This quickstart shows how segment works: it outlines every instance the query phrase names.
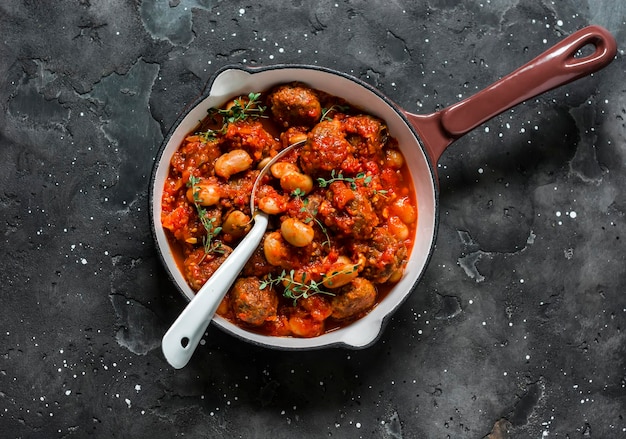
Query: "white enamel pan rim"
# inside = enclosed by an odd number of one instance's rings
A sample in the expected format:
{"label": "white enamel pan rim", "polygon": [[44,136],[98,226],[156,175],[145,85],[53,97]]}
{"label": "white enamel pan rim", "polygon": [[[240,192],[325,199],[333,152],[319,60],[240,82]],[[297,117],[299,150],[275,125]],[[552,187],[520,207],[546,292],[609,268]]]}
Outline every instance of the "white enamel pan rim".
{"label": "white enamel pan rim", "polygon": [[408,164],[416,193],[419,215],[415,243],[403,277],[377,306],[361,319],[343,328],[312,338],[271,337],[244,330],[218,315],[212,321],[222,329],[244,340],[271,348],[301,350],[341,345],[346,347],[359,348],[369,346],[379,338],[387,320],[415,288],[427,265],[434,246],[437,224],[438,190],[433,166],[424,150],[415,131],[406,119],[403,111],[376,89],[352,76],[323,67],[303,65],[275,65],[266,67],[251,68],[239,66],[227,66],[218,71],[209,85],[209,90],[192,105],[187,112],[181,115],[165,139],[157,157],[151,183],[151,222],[159,253],[168,274],[178,289],[188,300],[192,300],[194,294],[179,270],[160,222],[161,202],[164,182],[168,174],[170,159],[185,137],[207,113],[207,108],[219,106],[233,97],[266,90],[277,84],[298,81],[320,90],[343,98],[352,104],[385,120],[389,127],[390,134],[396,138]]}

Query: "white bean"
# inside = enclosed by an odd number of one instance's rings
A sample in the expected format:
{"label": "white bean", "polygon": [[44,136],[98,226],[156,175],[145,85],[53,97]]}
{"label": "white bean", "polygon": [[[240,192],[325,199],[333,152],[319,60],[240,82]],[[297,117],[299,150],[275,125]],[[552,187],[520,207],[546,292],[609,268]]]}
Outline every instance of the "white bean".
{"label": "white bean", "polygon": [[286,162],[277,162],[271,166],[270,171],[274,177],[280,179],[284,175],[289,172],[300,172],[299,168],[295,164]]}
{"label": "white bean", "polygon": [[215,162],[214,169],[216,174],[227,179],[235,174],[246,170],[250,168],[253,162],[253,160],[245,150],[235,149],[220,156]]}
{"label": "white bean", "polygon": [[330,268],[324,276],[323,285],[328,288],[338,288],[349,283],[358,276],[358,264],[353,264],[347,256],[339,256],[336,262],[332,264]]}
{"label": "white bean", "polygon": [[288,254],[288,250],[282,237],[280,231],[275,231],[266,235],[263,245],[264,256],[268,263],[274,266],[280,266],[287,258]]}
{"label": "white bean", "polygon": [[286,206],[282,199],[276,197],[270,196],[266,196],[259,199],[258,204],[259,209],[266,213],[270,215],[275,215],[283,212],[286,210]]}
{"label": "white bean", "polygon": [[313,181],[311,177],[305,174],[298,172],[288,172],[280,178],[280,184],[282,189],[289,193],[299,190],[303,194],[307,194],[312,191],[313,187]]}
{"label": "white bean", "polygon": [[397,216],[392,216],[388,218],[388,228],[392,235],[400,240],[406,240],[409,236],[409,229],[407,225]]}
{"label": "white bean", "polygon": [[204,206],[210,206],[218,204],[221,197],[221,189],[218,184],[210,183],[202,183],[202,182],[194,185],[187,190],[186,195],[189,202],[198,204]]}
{"label": "white bean", "polygon": [[249,230],[250,226],[250,217],[243,212],[238,210],[234,210],[228,214],[222,225],[222,231],[235,237],[241,237]]}
{"label": "white bean", "polygon": [[417,219],[418,214],[414,207],[412,206],[408,197],[403,197],[398,199],[393,203],[391,207],[391,211],[397,216],[406,224],[410,224],[414,223]]}
{"label": "white bean", "polygon": [[397,169],[401,169],[404,164],[404,158],[401,152],[397,150],[393,149],[388,149],[385,153],[385,161],[386,165],[392,168]]}
{"label": "white bean", "polygon": [[281,234],[288,243],[296,247],[304,247],[308,245],[313,241],[314,235],[314,231],[312,227],[294,218],[288,218],[281,223]]}

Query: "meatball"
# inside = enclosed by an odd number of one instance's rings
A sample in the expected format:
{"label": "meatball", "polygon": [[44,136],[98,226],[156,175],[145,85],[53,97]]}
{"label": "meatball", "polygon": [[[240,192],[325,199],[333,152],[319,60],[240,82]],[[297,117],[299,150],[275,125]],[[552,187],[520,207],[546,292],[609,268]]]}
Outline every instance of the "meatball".
{"label": "meatball", "polygon": [[214,252],[206,253],[203,247],[197,248],[186,257],[183,263],[185,277],[193,290],[198,291],[214,273],[232,251],[230,247],[222,244],[220,247],[221,252]]}
{"label": "meatball", "polygon": [[376,227],[373,232],[370,240],[358,242],[354,243],[353,251],[364,256],[365,262],[361,275],[375,283],[384,283],[396,272],[402,268],[408,253],[405,242],[395,237],[384,227]]}
{"label": "meatball", "polygon": [[262,324],[266,321],[277,315],[278,299],[276,292],[271,288],[260,289],[260,280],[255,277],[249,277],[247,278],[239,278],[235,283],[230,291],[231,297],[231,306],[235,316],[240,320],[252,326],[258,326]]}
{"label": "meatball", "polygon": [[360,239],[367,239],[372,236],[373,229],[380,224],[380,220],[371,201],[367,196],[367,192],[360,189],[353,190],[350,186],[341,181],[336,181],[329,186],[329,190],[327,194],[327,199],[323,201],[318,210],[319,216],[327,227],[328,226],[344,235],[357,237]]}
{"label": "meatball", "polygon": [[322,114],[322,110],[320,102],[314,91],[304,86],[297,84],[288,84],[279,86],[269,94],[268,102],[272,112],[273,118],[276,122],[285,127],[296,126],[302,126],[311,127],[317,123],[320,119]]}
{"label": "meatball", "polygon": [[336,319],[341,320],[356,317],[362,313],[370,309],[374,304],[377,296],[377,292],[375,286],[369,281],[360,277],[358,277],[349,284],[341,288],[338,294],[332,298],[331,305],[333,310],[331,316]]}
{"label": "meatball", "polygon": [[361,154],[370,156],[381,155],[382,149],[387,137],[386,131],[386,127],[382,121],[370,115],[358,115],[346,118],[342,123],[344,129],[348,140],[352,144],[356,146]]}
{"label": "meatball", "polygon": [[339,171],[353,168],[359,163],[354,155],[354,148],[345,138],[345,134],[342,128],[340,121],[336,120],[330,121],[322,121],[313,128],[309,134],[309,139],[301,149],[300,154],[300,164],[302,169],[306,174],[313,175],[324,173],[329,173],[334,170]]}

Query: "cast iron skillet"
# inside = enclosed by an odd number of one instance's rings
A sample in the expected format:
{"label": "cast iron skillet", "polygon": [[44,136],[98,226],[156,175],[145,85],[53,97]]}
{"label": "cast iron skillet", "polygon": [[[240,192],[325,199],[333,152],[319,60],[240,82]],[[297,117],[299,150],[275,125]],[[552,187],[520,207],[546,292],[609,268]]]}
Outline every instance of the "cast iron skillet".
{"label": "cast iron skillet", "polygon": [[[208,107],[218,107],[233,97],[266,90],[277,84],[299,81],[312,87],[345,99],[350,103],[386,121],[391,135],[397,139],[410,171],[418,203],[418,226],[415,239],[404,277],[370,313],[349,326],[312,338],[272,337],[249,332],[218,316],[213,319],[217,326],[236,336],[253,343],[278,349],[310,349],[336,345],[357,348],[368,346],[378,338],[387,319],[415,288],[431,256],[437,231],[438,187],[436,164],[444,150],[454,141],[493,117],[528,99],[602,69],[614,59],[617,50],[615,40],[607,30],[597,26],[590,26],[576,32],[525,65],[476,94],[456,104],[434,113],[425,115],[413,114],[399,107],[372,86],[347,74],[321,67],[306,65],[277,65],[254,68],[233,66],[224,67],[215,74],[203,96],[178,119],[161,146],[153,172],[150,191],[152,229],[162,261],[176,286],[189,301],[195,296],[177,266],[160,221],[163,188],[172,155],[177,150],[183,139],[206,116]],[[592,48],[592,54],[577,56],[587,45]]]}

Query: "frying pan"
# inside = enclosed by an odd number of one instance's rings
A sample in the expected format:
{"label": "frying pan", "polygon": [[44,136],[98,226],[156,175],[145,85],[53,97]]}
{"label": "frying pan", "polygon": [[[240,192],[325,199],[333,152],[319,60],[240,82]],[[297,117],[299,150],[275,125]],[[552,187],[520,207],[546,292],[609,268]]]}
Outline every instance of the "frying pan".
{"label": "frying pan", "polygon": [[[270,337],[247,331],[218,316],[213,317],[213,322],[222,329],[249,342],[273,348],[298,350],[340,345],[353,348],[360,348],[372,344],[379,336],[388,318],[416,287],[433,252],[438,224],[438,202],[439,194],[436,165],[441,155],[450,144],[486,121],[524,101],[602,69],[614,59],[617,49],[615,40],[607,30],[598,26],[589,26],[572,34],[533,60],[474,95],[440,111],[424,115],[413,114],[399,107],[379,91],[368,84],[347,74],[322,67],[306,65],[277,65],[253,68],[236,66],[227,66],[218,71],[209,83],[207,90],[176,122],[161,146],[152,175],[150,199],[152,227],[160,256],[170,276],[177,287],[189,301],[195,296],[178,267],[161,222],[161,200],[171,158],[187,134],[193,130],[211,107],[218,107],[233,97],[266,90],[278,84],[299,81],[311,87],[342,98],[351,104],[386,121],[391,135],[397,139],[409,169],[418,203],[418,227],[404,276],[378,305],[361,319],[343,328],[312,338]],[[580,55],[587,47],[593,48],[591,54]]]}

